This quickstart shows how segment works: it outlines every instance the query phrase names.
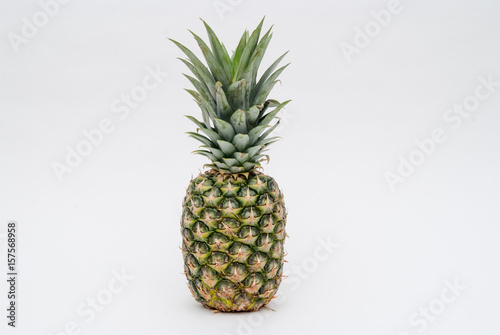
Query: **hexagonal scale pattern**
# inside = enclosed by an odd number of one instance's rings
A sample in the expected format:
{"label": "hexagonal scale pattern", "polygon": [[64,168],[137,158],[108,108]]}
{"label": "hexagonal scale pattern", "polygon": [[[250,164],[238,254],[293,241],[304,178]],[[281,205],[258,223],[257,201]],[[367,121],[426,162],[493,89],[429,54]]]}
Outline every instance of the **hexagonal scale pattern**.
{"label": "hexagonal scale pattern", "polygon": [[188,286],[195,299],[206,307],[226,312],[237,311],[254,311],[267,304],[275,295],[281,282],[284,262],[284,248],[286,217],[286,211],[282,194],[273,178],[257,172],[230,175],[209,171],[191,180],[183,204],[183,212],[181,220],[182,246],[185,273],[188,280]]}

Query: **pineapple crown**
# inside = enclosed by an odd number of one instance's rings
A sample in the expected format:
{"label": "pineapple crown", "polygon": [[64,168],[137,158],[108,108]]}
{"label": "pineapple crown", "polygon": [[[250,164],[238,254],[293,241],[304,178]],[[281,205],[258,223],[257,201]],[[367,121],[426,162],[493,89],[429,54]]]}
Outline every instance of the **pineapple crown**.
{"label": "pineapple crown", "polygon": [[196,132],[188,132],[189,136],[201,142],[200,149],[193,152],[208,157],[213,163],[205,165],[223,174],[245,173],[261,167],[260,161],[269,160],[269,156],[264,153],[269,145],[277,141],[280,137],[268,137],[279,124],[277,114],[290,100],[281,103],[267,98],[274,85],[278,82],[277,78],[288,64],[275,70],[287,52],[280,57],[257,79],[258,69],[272,36],[271,28],[259,39],[264,19],[251,34],[245,30],[236,49],[231,56],[207,23],[203,21],[207,32],[211,48],[198,36],[190,31],[199,45],[208,66],[203,63],[185,46],[171,39],[186,55],[187,59],[180,59],[190,70],[194,76],[185,75],[196,90],[185,89],[192,96],[202,111],[203,122],[191,116],[186,116],[199,127]]}

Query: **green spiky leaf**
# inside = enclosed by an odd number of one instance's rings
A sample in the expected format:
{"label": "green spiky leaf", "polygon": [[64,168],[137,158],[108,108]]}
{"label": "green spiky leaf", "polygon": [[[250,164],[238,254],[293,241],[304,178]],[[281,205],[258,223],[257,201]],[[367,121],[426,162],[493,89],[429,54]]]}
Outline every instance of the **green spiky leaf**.
{"label": "green spiky leaf", "polygon": [[241,165],[239,161],[237,159],[231,158],[223,158],[224,163],[230,167],[236,166],[240,166]]}
{"label": "green spiky leaf", "polygon": [[196,132],[188,132],[188,135],[201,143],[200,149],[193,152],[209,158],[212,162],[204,166],[226,173],[239,173],[251,171],[261,166],[259,161],[269,158],[264,152],[268,146],[278,140],[278,137],[270,137],[280,122],[272,122],[277,118],[277,114],[289,101],[281,103],[268,97],[279,76],[287,65],[277,68],[286,53],[273,62],[257,82],[257,75],[265,53],[272,38],[271,28],[260,38],[263,24],[263,19],[251,34],[247,30],[243,33],[235,50],[231,56],[210,26],[203,21],[208,37],[207,42],[191,31],[204,57],[205,64],[182,44],[172,40],[188,58],[181,60],[193,74],[185,76],[195,88],[186,90],[193,98],[201,110],[203,122],[191,116],[187,116],[197,127]]}
{"label": "green spiky leaf", "polygon": [[232,110],[231,106],[229,104],[228,100],[220,82],[215,83],[216,96],[217,114],[219,118],[226,120],[230,118]]}
{"label": "green spiky leaf", "polygon": [[256,122],[258,119],[260,112],[259,108],[258,107],[254,105],[255,106],[250,107],[246,112],[247,121],[249,125],[249,126],[253,126]]}
{"label": "green spiky leaf", "polygon": [[191,61],[198,70],[198,71],[203,72],[204,75],[209,78],[213,78],[212,74],[210,72],[206,67],[190,50],[180,43],[172,39],[169,39],[181,49]]}
{"label": "green spiky leaf", "polygon": [[222,66],[228,78],[231,78],[231,60],[225,48],[209,25],[204,21],[202,20],[206,29],[209,38],[213,53],[219,62]]}
{"label": "green spiky leaf", "polygon": [[273,143],[277,142],[280,138],[279,136],[276,136],[274,137],[259,139],[255,145],[258,146],[266,147]]}
{"label": "green spiky leaf", "polygon": [[249,136],[246,134],[236,134],[233,139],[233,143],[237,150],[239,151],[243,151],[248,147],[250,140]]}
{"label": "green spiky leaf", "polygon": [[231,156],[236,152],[236,148],[235,147],[232,143],[222,140],[218,140],[217,142],[219,147],[223,153],[227,156]]}
{"label": "green spiky leaf", "polygon": [[202,155],[208,158],[213,161],[217,161],[219,158],[214,155],[209,151],[203,150],[196,150],[192,153]]}
{"label": "green spiky leaf", "polygon": [[213,121],[218,133],[227,141],[231,141],[235,134],[234,128],[233,128],[231,124],[221,119],[215,118],[214,117]]}
{"label": "green spiky leaf", "polygon": [[238,133],[247,133],[247,125],[246,114],[246,112],[240,109],[236,111],[231,115],[230,122],[237,134]]}
{"label": "green spiky leaf", "polygon": [[226,164],[219,161],[215,161],[214,163],[217,168],[221,170],[223,170],[230,171],[230,167]]}
{"label": "green spiky leaf", "polygon": [[191,116],[187,115],[185,115],[186,117],[194,123],[200,128],[202,128],[206,129],[207,127],[207,125],[206,124],[201,122],[195,118]]}
{"label": "green spiky leaf", "polygon": [[200,82],[203,83],[205,89],[209,91],[212,97],[215,97],[215,92],[214,81],[213,77],[209,76],[208,76],[202,71],[195,67],[192,63],[187,60],[181,58],[177,58],[180,60],[185,64]]}
{"label": "green spiky leaf", "polygon": [[206,86],[196,79],[188,75],[184,74],[185,77],[191,82],[203,99],[207,101],[212,107],[212,110],[215,102],[214,97]]}
{"label": "green spiky leaf", "polygon": [[285,57],[288,52],[289,51],[287,51],[274,62],[273,63],[264,73],[261,77],[258,82],[252,90],[251,95],[251,100],[255,100],[255,97],[258,95],[262,88],[262,86],[273,72],[279,64],[284,57]]}
{"label": "green spiky leaf", "polygon": [[265,129],[271,127],[268,125],[260,125],[250,130],[248,134],[249,135],[250,143],[248,144],[252,145],[257,141],[260,135],[264,130]]}
{"label": "green spiky leaf", "polygon": [[230,80],[228,76],[225,72],[222,65],[218,61],[208,46],[201,38],[191,31],[191,33],[198,43],[199,46],[212,73],[214,78],[218,81],[221,81],[224,86],[229,86]]}
{"label": "green spiky leaf", "polygon": [[210,146],[200,146],[204,148],[205,148],[213,154],[218,160],[222,160],[224,156],[224,153],[220,149]]}
{"label": "green spiky leaf", "polygon": [[240,39],[240,40],[236,49],[231,59],[232,59],[232,79],[234,78],[234,74],[239,63],[243,52],[245,48],[247,41],[249,37],[249,33],[246,29],[245,31]]}
{"label": "green spiky leaf", "polygon": [[246,150],[245,152],[249,154],[251,158],[252,158],[258,154],[264,147],[261,145],[255,145],[257,146],[253,146],[247,149]]}
{"label": "green spiky leaf", "polygon": [[213,146],[214,145],[209,138],[198,133],[192,132],[188,132],[186,133],[190,135],[188,136],[196,139],[205,145],[209,146]]}
{"label": "green spiky leaf", "polygon": [[252,33],[245,46],[238,63],[232,81],[239,80],[244,71],[249,63],[250,58],[254,51],[257,45],[262,27],[264,20],[264,18],[258,26]]}
{"label": "green spiky leaf", "polygon": [[240,163],[244,163],[248,161],[250,159],[250,155],[248,153],[236,152],[233,155],[233,157],[237,159]]}
{"label": "green spiky leaf", "polygon": [[[258,105],[264,103],[275,84],[276,84],[277,80],[276,80],[281,73],[289,64],[287,64],[274,72],[259,88],[256,92],[256,95],[252,103]],[[258,83],[256,87],[259,85]]]}
{"label": "green spiky leaf", "polygon": [[267,114],[261,119],[258,122],[259,125],[268,125],[275,117],[278,112],[288,104],[291,100],[287,100],[279,105],[272,111]]}
{"label": "green spiky leaf", "polygon": [[232,107],[236,110],[237,109],[247,110],[247,104],[249,94],[248,87],[245,80],[243,79],[230,85],[228,91],[228,98]]}

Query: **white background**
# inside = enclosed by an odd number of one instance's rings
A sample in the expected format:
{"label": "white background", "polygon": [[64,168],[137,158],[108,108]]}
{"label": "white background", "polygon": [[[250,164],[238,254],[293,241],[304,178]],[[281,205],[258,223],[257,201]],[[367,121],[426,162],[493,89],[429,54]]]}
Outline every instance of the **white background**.
{"label": "white background", "polygon": [[[0,3],[0,65],[0,194],[1,250],[5,250],[5,231],[8,220],[16,220],[20,228],[18,329],[5,326],[6,282],[1,280],[1,334],[63,334],[66,325],[77,325],[74,334],[364,334],[376,335],[461,334],[499,335],[499,307],[500,139],[499,128],[500,86],[459,124],[442,118],[453,105],[472,102],[480,77],[500,82],[500,5],[495,0],[403,0],[387,26],[378,30],[372,13],[387,9],[389,1],[246,1],[120,1],[74,0],[61,6],[52,19],[16,49],[9,40],[42,10],[38,2],[5,0]],[[183,132],[195,129],[184,114],[199,115],[196,105],[183,89],[191,86],[181,73],[188,71],[178,59],[182,54],[166,37],[175,38],[194,50],[196,46],[187,29],[206,36],[199,16],[208,22],[231,51],[245,28],[253,29],[266,14],[266,28],[273,24],[274,37],[262,66],[268,65],[288,48],[290,65],[271,97],[280,100],[291,98],[278,133],[284,139],[271,147],[271,161],[264,171],[276,178],[284,192],[289,213],[286,272],[289,276],[280,289],[282,299],[253,314],[214,314],[194,301],[187,288],[182,265],[179,228],[180,204],[191,176],[197,174],[207,160],[189,153],[198,145]],[[86,139],[81,131],[94,129],[108,117],[115,127],[60,183],[53,169],[54,162],[65,164],[67,151]],[[125,119],[112,111],[112,104],[141,84],[149,68],[169,73]],[[91,321],[76,309],[92,297],[109,298],[106,291],[115,270],[134,276]],[[401,160],[412,156],[422,163],[392,190],[384,175],[397,172]],[[356,35],[368,26],[372,28],[370,41],[348,59],[340,49],[343,42],[354,46]],[[446,139],[424,158],[414,141],[428,140],[435,129],[442,129]],[[331,255],[321,248],[320,238],[339,244]],[[456,281],[463,287],[455,297],[444,281]],[[419,313],[430,308],[428,321]]]}

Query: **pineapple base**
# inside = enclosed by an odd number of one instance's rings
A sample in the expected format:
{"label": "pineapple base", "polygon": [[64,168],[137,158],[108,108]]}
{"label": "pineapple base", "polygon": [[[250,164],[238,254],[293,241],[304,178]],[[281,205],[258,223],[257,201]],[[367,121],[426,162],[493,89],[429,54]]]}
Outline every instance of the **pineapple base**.
{"label": "pineapple base", "polygon": [[184,269],[188,282],[188,286],[194,298],[208,308],[224,312],[256,311],[271,301],[275,295],[281,282],[283,272],[286,211],[282,194],[273,178],[255,171],[236,174],[222,174],[212,169],[191,180],[183,204],[183,211],[181,220],[182,250],[184,261]]}

